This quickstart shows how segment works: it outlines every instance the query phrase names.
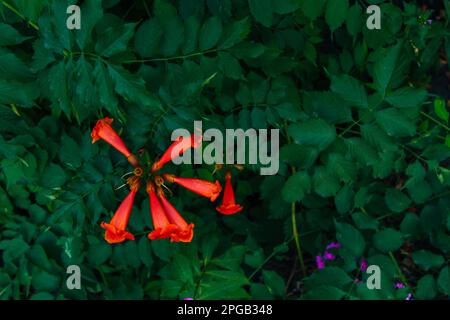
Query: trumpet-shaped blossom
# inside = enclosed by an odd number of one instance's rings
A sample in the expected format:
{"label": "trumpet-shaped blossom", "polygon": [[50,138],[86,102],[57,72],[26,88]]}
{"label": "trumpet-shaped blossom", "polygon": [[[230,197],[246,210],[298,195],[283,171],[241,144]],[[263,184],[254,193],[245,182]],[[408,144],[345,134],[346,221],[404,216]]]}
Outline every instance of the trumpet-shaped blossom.
{"label": "trumpet-shaped blossom", "polygon": [[125,144],[116,132],[111,126],[113,119],[106,117],[103,119],[98,120],[95,126],[92,131],[91,135],[92,139],[92,143],[94,143],[100,139],[104,140],[111,145],[120,152],[127,157],[128,161],[135,167],[139,166],[138,160],[128,149]]}
{"label": "trumpet-shaped blossom", "polygon": [[116,211],[113,217],[109,223],[102,222],[101,227],[106,230],[105,235],[105,240],[110,244],[123,242],[127,239],[129,240],[133,240],[135,239],[133,235],[125,230],[127,226],[135,196],[139,188],[139,181],[135,181],[131,186],[131,190],[130,192],[120,205]]}
{"label": "trumpet-shaped blossom", "polygon": [[181,136],[176,139],[169,147],[164,153],[159,160],[154,163],[151,169],[152,172],[155,172],[162,168],[164,164],[170,161],[174,158],[183,154],[187,150],[191,148],[198,148],[201,144],[202,136],[194,133],[190,136]]}
{"label": "trumpet-shaped blossom", "polygon": [[177,177],[171,174],[163,174],[163,178],[167,181],[176,183],[193,192],[205,197],[209,198],[211,202],[215,201],[219,195],[222,189],[220,184],[216,179],[215,183],[208,181],[200,179],[194,178],[185,178]]}
{"label": "trumpet-shaped blossom", "polygon": [[150,182],[147,185],[147,193],[149,194],[150,202],[150,207],[154,230],[148,234],[148,238],[152,240],[159,239],[169,238],[175,232],[177,232],[178,228],[176,225],[171,223],[166,215],[165,211],[158,198],[156,194],[154,184]]}
{"label": "trumpet-shaped blossom", "polygon": [[171,223],[177,226],[177,230],[176,230],[170,235],[171,241],[178,242],[191,242],[193,236],[193,232],[194,224],[188,224],[184,219],[178,212],[174,206],[167,200],[162,189],[158,187],[157,193],[161,204],[170,223]]}
{"label": "trumpet-shaped blossom", "polygon": [[224,193],[221,206],[215,207],[217,211],[225,215],[229,215],[234,214],[241,211],[244,208],[240,205],[235,203],[235,197],[234,192],[231,181],[231,174],[232,173],[228,172],[225,175],[225,180],[226,178]]}

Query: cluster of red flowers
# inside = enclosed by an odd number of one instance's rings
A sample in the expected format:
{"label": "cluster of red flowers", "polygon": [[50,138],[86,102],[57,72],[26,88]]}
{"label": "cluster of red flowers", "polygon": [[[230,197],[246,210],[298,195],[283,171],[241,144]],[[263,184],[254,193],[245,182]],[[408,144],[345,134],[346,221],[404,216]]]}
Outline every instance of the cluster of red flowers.
{"label": "cluster of red flowers", "polygon": [[[212,201],[216,200],[222,191],[222,187],[218,181],[212,182],[200,179],[178,177],[170,173],[156,174],[159,170],[175,156],[183,154],[187,149],[200,147],[203,136],[194,133],[189,137],[180,137],[174,141],[159,159],[152,164],[147,173],[141,166],[139,159],[130,152],[120,137],[111,126],[113,119],[106,118],[98,120],[92,132],[92,144],[101,138],[110,144],[125,156],[130,164],[134,167],[133,176],[126,180],[130,188],[130,192],[120,205],[109,223],[102,222],[101,227],[106,230],[104,239],[109,243],[119,243],[127,240],[134,240],[134,236],[126,229],[136,194],[145,179],[146,181],[146,188],[150,201],[150,207],[154,230],[147,235],[150,240],[169,238],[176,242],[190,242],[193,237],[194,224],[186,222],[177,210],[167,199],[164,192],[165,182],[175,183],[195,193],[208,198]],[[244,208],[236,203],[231,181],[231,172],[227,171],[225,175],[225,186],[222,204],[215,209],[225,215],[235,214]]]}

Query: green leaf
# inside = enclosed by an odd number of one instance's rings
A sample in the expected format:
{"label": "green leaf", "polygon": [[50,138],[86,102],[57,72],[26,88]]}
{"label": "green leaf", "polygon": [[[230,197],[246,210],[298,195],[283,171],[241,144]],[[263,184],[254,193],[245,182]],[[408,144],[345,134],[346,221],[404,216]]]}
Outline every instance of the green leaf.
{"label": "green leaf", "polygon": [[207,282],[203,281],[200,286],[199,293],[196,299],[201,300],[219,300],[224,298],[222,297],[226,297],[229,299],[247,299],[250,297],[248,295],[242,287],[244,283],[233,281],[229,281],[226,279],[222,279],[220,280],[212,280]]}
{"label": "green leaf", "polygon": [[414,184],[421,181],[425,178],[426,174],[426,172],[424,168],[418,160],[417,159],[414,163],[410,164],[406,170],[406,174],[410,177],[405,184],[405,186],[410,186],[408,185]]}
{"label": "green leaf", "polygon": [[247,278],[243,272],[239,271],[230,271],[218,269],[219,270],[209,270],[205,271],[204,275],[213,278],[211,279],[218,280],[226,280],[230,282],[234,283],[235,286],[240,286],[248,284],[249,282]]}
{"label": "green leaf", "polygon": [[139,55],[144,58],[149,58],[154,56],[158,51],[163,33],[161,25],[157,19],[151,19],[144,22],[137,30],[135,37],[135,42],[134,42],[136,50]]}
{"label": "green leaf", "polygon": [[270,27],[272,25],[273,21],[273,11],[272,0],[248,0],[250,11],[253,16],[255,20],[259,22],[266,27]]}
{"label": "green leaf", "polygon": [[336,232],[336,238],[343,248],[347,250],[351,253],[356,257],[360,257],[363,253],[366,245],[364,238],[360,232],[355,228],[349,224],[345,223],[341,223],[335,222]]}
{"label": "green leaf", "polygon": [[65,113],[68,118],[71,114],[70,109],[70,102],[67,83],[68,83],[69,75],[65,65],[64,61],[60,61],[60,62],[52,66],[47,76],[48,86],[49,92],[49,96],[52,102],[52,108],[55,113],[59,115],[61,111]]}
{"label": "green leaf", "polygon": [[74,113],[80,121],[85,119],[92,113],[90,112],[96,111],[95,105],[94,109],[92,106],[95,102],[96,105],[95,87],[93,84],[94,80],[92,76],[93,68],[91,64],[82,56],[76,63],[76,68],[78,72],[76,74],[76,87],[74,92],[72,98],[77,106],[77,110],[74,110]]}
{"label": "green leaf", "polygon": [[412,257],[414,261],[414,263],[421,267],[423,270],[427,271],[431,269],[436,269],[440,267],[444,264],[445,260],[444,259],[441,255],[438,255],[426,250],[419,250],[412,253]]}
{"label": "green leaf", "polygon": [[[13,3],[15,8],[22,14],[31,21],[36,21],[38,18],[41,12],[44,8],[50,4],[50,0],[13,0],[12,3]],[[64,4],[64,1],[61,2]],[[65,14],[65,9],[64,12]]]}
{"label": "green leaf", "polygon": [[47,292],[40,292],[33,294],[30,298],[30,300],[53,300],[55,299],[53,295]]}
{"label": "green leaf", "polygon": [[[332,92],[322,92],[312,91],[310,92],[304,92],[302,98],[303,96],[303,107],[307,113],[317,116],[325,120],[330,123],[335,124],[348,122],[352,120],[351,110],[347,103],[338,95]],[[300,114],[298,118],[292,118],[292,117],[288,120],[297,120],[300,118]],[[288,114],[293,114],[292,110],[288,110]]]}
{"label": "green leaf", "polygon": [[188,54],[194,52],[197,48],[198,39],[199,35],[200,23],[196,16],[190,16],[185,22],[185,41],[182,48],[183,54]]}
{"label": "green leaf", "polygon": [[45,271],[35,267],[32,273],[32,282],[31,282],[34,289],[38,291],[45,291],[50,292],[54,290],[60,286],[60,282],[58,277]]}
{"label": "green leaf", "polygon": [[399,232],[391,228],[386,228],[381,231],[377,232],[373,237],[373,242],[376,248],[381,251],[385,253],[398,250],[403,243],[402,234]]}
{"label": "green leaf", "polygon": [[353,281],[344,270],[340,268],[327,266],[323,269],[320,269],[316,271],[305,281],[305,285],[308,290],[312,290],[314,288],[322,286],[327,286],[327,285],[342,289]]}
{"label": "green leaf", "polygon": [[65,172],[59,165],[51,163],[43,172],[41,182],[44,187],[53,188],[59,188],[64,185],[67,179],[67,176]]}
{"label": "green leaf", "polygon": [[355,3],[354,5],[349,8],[346,21],[346,26],[349,33],[351,35],[355,38],[357,34],[361,32],[365,21],[363,13],[361,7],[358,3]]}
{"label": "green leaf", "polygon": [[283,199],[287,202],[301,201],[305,195],[305,194],[309,192],[311,187],[311,181],[309,176],[307,172],[302,171],[296,173],[288,178],[281,191]]}
{"label": "green leaf", "polygon": [[305,0],[301,2],[301,8],[306,17],[307,17],[312,20],[314,20],[319,17],[323,13],[327,0]]}
{"label": "green leaf", "polygon": [[110,77],[114,81],[115,85],[115,91],[126,99],[134,102],[139,105],[143,106],[147,106],[155,110],[161,107],[159,100],[154,96],[145,88],[145,84],[144,80],[137,75],[131,73],[127,70],[120,66],[108,65],[108,69]]}
{"label": "green leaf", "polygon": [[159,0],[154,2],[154,7],[155,15],[157,18],[163,29],[163,35],[161,44],[160,48],[160,52],[165,56],[173,56],[184,42],[184,26],[179,16],[178,16],[176,8],[171,4],[166,1]]}
{"label": "green leaf", "polygon": [[331,153],[328,157],[326,167],[328,172],[333,173],[337,177],[343,182],[348,183],[355,180],[355,176],[354,163],[340,154],[336,153]]}
{"label": "green leaf", "polygon": [[96,43],[95,48],[96,52],[103,56],[109,57],[116,54],[120,53],[126,50],[129,42],[134,34],[134,30],[137,24],[135,23],[128,23],[126,24],[121,24],[107,28],[104,32],[99,35],[99,39]]}
{"label": "green leaf", "polygon": [[343,298],[346,294],[347,293],[337,288],[330,286],[321,286],[312,289],[303,296],[303,299],[308,300],[339,300]]}
{"label": "green leaf", "polygon": [[428,274],[424,276],[418,281],[417,286],[415,298],[421,300],[428,300],[433,299],[436,295],[436,284],[435,280],[433,276],[429,274]]}
{"label": "green leaf", "polygon": [[0,47],[2,46],[6,46],[17,45],[30,38],[22,35],[15,29],[11,26],[9,24],[1,23],[0,24]]}
{"label": "green leaf", "polygon": [[298,167],[299,168],[307,168],[311,167],[314,163],[318,156],[318,152],[315,148],[306,146],[301,146],[297,144],[293,143],[292,144],[288,144],[281,147],[280,152],[280,160],[285,161],[288,163]]}
{"label": "green leaf", "polygon": [[59,154],[59,155],[61,162],[65,164],[74,169],[79,167],[81,164],[81,156],[80,149],[77,143],[70,137],[66,135],[63,135],[61,139],[61,148]]}
{"label": "green leaf", "polygon": [[36,204],[34,204],[29,207],[29,213],[32,220],[35,224],[43,224],[45,221],[47,217],[47,212]]}
{"label": "green leaf", "polygon": [[426,99],[427,95],[427,91],[423,89],[419,89],[408,87],[397,89],[397,90],[391,93],[386,96],[386,101],[390,103],[393,106],[399,108],[407,108],[420,107]]}
{"label": "green leaf", "polygon": [[15,104],[20,106],[29,108],[35,105],[34,101],[39,95],[37,87],[34,83],[21,83],[13,81],[7,81],[0,78],[0,103],[7,104]]}
{"label": "green leaf", "polygon": [[357,212],[353,214],[352,213],[352,218],[356,226],[360,229],[377,230],[379,226],[379,224],[378,220],[371,216],[366,213],[361,212]]}
{"label": "green leaf", "polygon": [[415,134],[416,130],[414,123],[410,120],[400,111],[394,108],[388,108],[377,112],[376,119],[379,125],[384,129],[387,134],[392,136],[399,137],[411,136]]}
{"label": "green leaf", "polygon": [[360,82],[360,81],[348,75],[342,75],[338,76],[332,76],[331,90],[339,95],[346,101],[350,104],[357,107],[364,108],[368,108],[367,94],[365,88]]}
{"label": "green leaf", "polygon": [[337,194],[334,201],[335,201],[336,210],[341,214],[343,214],[349,211],[353,208],[353,204],[354,194],[352,187],[349,185],[344,185],[340,191]]}
{"label": "green leaf", "polygon": [[107,243],[101,239],[101,240],[95,243],[90,244],[89,248],[87,252],[87,258],[90,264],[94,266],[99,266],[103,264],[110,258],[112,253],[112,249],[111,245]]}
{"label": "green leaf", "polygon": [[408,213],[404,218],[400,226],[400,229],[403,235],[406,239],[416,239],[421,235],[422,231],[419,218],[416,214]]}
{"label": "green leaf", "polygon": [[[218,63],[219,69],[228,77],[237,80],[243,78],[243,74],[241,66],[239,63],[239,61],[230,54],[227,52],[219,52],[218,57],[219,58]],[[254,110],[258,110],[256,107]],[[264,115],[264,121],[265,119],[265,113]]]}
{"label": "green leaf", "polygon": [[172,261],[171,266],[172,271],[175,276],[182,282],[184,282],[190,284],[194,284],[194,274],[192,266],[192,261],[185,256],[183,255],[175,255]]}
{"label": "green leaf", "polygon": [[375,63],[374,68],[373,76],[374,80],[374,84],[380,94],[384,97],[387,89],[393,77],[394,71],[396,67],[400,52],[403,46],[403,42],[401,41],[394,46],[387,49],[384,55]]}
{"label": "green leaf", "polygon": [[269,271],[265,270],[262,273],[264,281],[270,293],[278,297],[284,297],[285,295],[285,282],[283,278],[277,273],[273,271]]}
{"label": "green leaf", "polygon": [[245,39],[250,32],[251,26],[250,22],[248,17],[237,21],[225,27],[222,38],[220,39],[218,47],[220,49],[228,49],[234,46]]}
{"label": "green leaf", "polygon": [[146,237],[142,237],[139,241],[138,248],[140,257],[145,266],[149,267],[149,268],[153,265],[153,261],[151,245]]}
{"label": "green leaf", "polygon": [[244,258],[245,253],[247,249],[243,246],[233,246],[233,247],[223,254],[222,256],[212,259],[211,262],[218,266],[225,268],[229,270],[234,271],[239,268],[240,265]]}
{"label": "green leaf", "polygon": [[450,268],[447,266],[443,268],[442,269],[439,274],[437,282],[439,290],[443,293],[448,296],[450,296]]}
{"label": "green leaf", "polygon": [[41,40],[37,40],[33,42],[33,48],[34,52],[33,56],[33,60],[30,65],[33,72],[45,69],[49,64],[55,61],[55,57],[51,50],[45,47],[45,42]]}
{"label": "green leaf", "polygon": [[6,159],[5,159],[0,162],[0,166],[4,175],[5,175],[7,183],[7,189],[9,189],[17,183],[23,176],[23,168],[22,163],[16,160]]}
{"label": "green leaf", "polygon": [[21,238],[17,238],[10,240],[6,240],[0,241],[0,250],[4,250],[3,255],[3,260],[5,264],[8,264],[12,262],[16,259],[26,254],[29,249],[29,245]]}
{"label": "green leaf", "polygon": [[388,207],[391,211],[399,213],[404,211],[410,206],[411,202],[411,200],[403,193],[399,190],[394,188],[391,188],[387,190],[385,197],[385,201]]}
{"label": "green leaf", "polygon": [[77,31],[76,36],[76,40],[78,44],[81,49],[85,49],[90,40],[92,42],[92,32],[95,26],[100,19],[103,15],[102,5],[101,1],[95,0],[85,0],[80,8],[82,17],[82,25],[81,29]]}
{"label": "green leaf", "polygon": [[93,71],[94,81],[95,86],[101,106],[115,116],[117,113],[117,108],[118,102],[114,92],[113,84],[111,78],[102,62],[99,60],[97,60]]}
{"label": "green leaf", "polygon": [[47,10],[43,10],[43,14],[39,18],[39,32],[41,37],[46,45],[47,48],[52,49],[53,52],[61,54],[65,50],[70,50],[72,46],[72,34],[66,25],[67,15],[66,11],[70,1],[53,1],[50,3],[45,4],[45,1],[42,1],[41,5],[44,4],[47,6]]}
{"label": "green leaf", "polygon": [[203,25],[200,30],[199,41],[199,48],[203,51],[213,48],[217,43],[222,33],[222,25],[221,21],[219,17],[210,17]]}
{"label": "green leaf", "polygon": [[325,19],[332,32],[333,32],[343,24],[346,20],[347,14],[349,8],[349,4],[348,0],[328,0],[327,3],[325,15]]}
{"label": "green leaf", "polygon": [[292,124],[288,127],[288,131],[289,135],[293,138],[296,143],[311,146],[315,146],[322,150],[324,149],[335,140],[336,136],[336,131],[334,127],[327,124],[324,120],[320,119],[312,119],[300,124]]}
{"label": "green leaf", "polygon": [[323,197],[328,197],[335,196],[341,187],[338,178],[331,172],[326,168],[322,166],[316,166],[314,174],[312,180],[313,188],[315,192],[319,195]]}
{"label": "green leaf", "polygon": [[423,229],[425,232],[430,233],[438,230],[443,222],[443,216],[436,206],[432,205],[426,205],[422,210],[420,214],[420,222]]}
{"label": "green leaf", "polygon": [[272,3],[275,12],[279,14],[288,14],[294,12],[298,9],[300,8],[301,2],[302,1],[294,0],[277,0]]}
{"label": "green leaf", "polygon": [[449,118],[449,113],[446,108],[445,101],[442,99],[435,99],[434,102],[434,111],[439,118],[447,122],[448,122]]}

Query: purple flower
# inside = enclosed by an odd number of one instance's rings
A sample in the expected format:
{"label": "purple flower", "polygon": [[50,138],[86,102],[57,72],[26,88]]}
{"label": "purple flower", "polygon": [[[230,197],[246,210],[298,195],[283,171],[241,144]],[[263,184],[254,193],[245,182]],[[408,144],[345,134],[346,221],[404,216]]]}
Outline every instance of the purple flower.
{"label": "purple flower", "polygon": [[335,243],[333,242],[329,244],[326,248],[326,250],[332,249],[334,248],[338,249],[342,246],[341,245],[340,243]]}
{"label": "purple flower", "polygon": [[428,24],[432,24],[433,19],[432,21],[432,19],[428,19],[427,22]]}
{"label": "purple flower", "polygon": [[413,298],[412,293],[408,293],[408,294],[405,300],[413,300]]}
{"label": "purple flower", "polygon": [[394,286],[394,288],[398,289],[403,288],[406,286],[401,282],[397,281]]}
{"label": "purple flower", "polygon": [[367,268],[367,261],[363,258],[360,263],[360,270],[363,272],[365,272]]}
{"label": "purple flower", "polygon": [[325,260],[333,260],[335,259],[335,255],[331,253],[327,252],[325,252],[324,256]]}
{"label": "purple flower", "polygon": [[316,256],[316,264],[318,269],[322,269],[325,268],[325,263],[321,256],[319,255],[320,256]]}

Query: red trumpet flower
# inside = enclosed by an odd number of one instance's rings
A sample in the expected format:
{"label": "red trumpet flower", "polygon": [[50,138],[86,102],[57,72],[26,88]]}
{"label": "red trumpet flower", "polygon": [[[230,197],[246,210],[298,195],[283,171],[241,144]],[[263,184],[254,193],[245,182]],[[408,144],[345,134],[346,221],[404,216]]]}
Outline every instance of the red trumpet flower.
{"label": "red trumpet flower", "polygon": [[178,212],[174,206],[165,198],[164,191],[160,188],[158,188],[157,192],[160,202],[164,209],[166,216],[170,222],[170,223],[174,224],[179,228],[171,234],[171,241],[178,242],[191,242],[193,236],[193,232],[194,224],[188,224],[184,219]]}
{"label": "red trumpet flower", "polygon": [[235,197],[233,189],[231,182],[231,174],[230,172],[226,172],[225,177],[226,180],[222,204],[216,208],[217,211],[225,215],[229,215],[234,214],[241,211],[244,208],[240,205],[235,203]]}
{"label": "red trumpet flower", "polygon": [[155,172],[162,168],[164,164],[170,161],[174,158],[183,154],[187,150],[192,147],[193,148],[198,148],[201,144],[202,136],[195,133],[188,137],[184,136],[178,137],[169,147],[161,157],[159,160],[154,163],[151,169],[152,172]]}
{"label": "red trumpet flower", "polygon": [[178,228],[175,224],[171,223],[167,217],[165,212],[155,192],[155,188],[152,182],[147,183],[147,193],[149,194],[150,202],[150,207],[154,228],[152,232],[148,234],[148,238],[152,240],[159,239],[169,238],[175,232],[177,232]]}
{"label": "red trumpet flower", "polygon": [[139,166],[138,160],[128,149],[122,140],[111,126],[113,119],[106,117],[103,119],[98,120],[95,126],[92,131],[91,135],[92,139],[92,143],[94,143],[100,139],[104,140],[115,148],[124,155],[126,156],[130,164],[131,164],[135,167]]}
{"label": "red trumpet flower", "polygon": [[221,185],[217,180],[213,183],[209,181],[204,180],[195,178],[185,178],[177,177],[171,174],[163,174],[163,178],[167,181],[172,183],[174,182],[188,189],[193,192],[205,197],[210,198],[211,202],[215,201],[219,195],[222,189]]}
{"label": "red trumpet flower", "polygon": [[135,196],[139,188],[139,180],[135,180],[131,185],[131,190],[130,192],[120,205],[116,211],[113,217],[109,223],[102,222],[101,227],[106,230],[105,235],[105,240],[110,244],[123,242],[127,239],[129,240],[133,240],[135,239],[133,235],[125,230],[127,226]]}

